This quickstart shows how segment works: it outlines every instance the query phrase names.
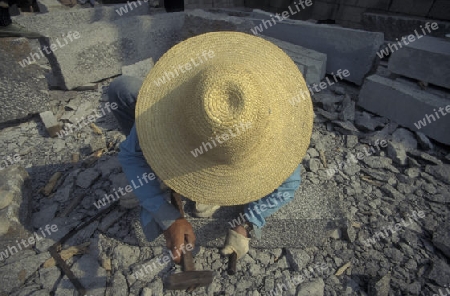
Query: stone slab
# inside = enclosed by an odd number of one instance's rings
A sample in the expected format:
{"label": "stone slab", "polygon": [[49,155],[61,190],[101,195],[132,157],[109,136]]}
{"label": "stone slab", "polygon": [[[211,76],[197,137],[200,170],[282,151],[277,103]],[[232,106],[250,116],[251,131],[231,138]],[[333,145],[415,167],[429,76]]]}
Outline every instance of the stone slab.
{"label": "stone slab", "polygon": [[[329,232],[334,229],[344,227],[345,223],[345,218],[343,212],[340,207],[336,196],[339,192],[338,188],[328,185],[301,185],[295,196],[293,201],[278,211],[272,216],[267,219],[267,223],[263,229],[263,235],[261,240],[252,239],[251,246],[255,248],[273,248],[292,247],[299,248],[320,245],[324,239],[328,237]],[[192,216],[193,208],[193,203],[189,201],[185,205],[185,210],[188,217],[187,218],[192,224],[197,237],[197,244],[202,246],[213,247],[223,247],[225,236],[234,218],[238,217],[242,211],[242,207],[222,207],[214,214],[212,218],[195,218]],[[162,235],[158,239],[152,242],[140,242],[150,246],[165,246],[165,242]],[[137,236],[143,238],[143,234]]]}
{"label": "stone slab", "polygon": [[[185,28],[182,34],[184,39],[194,36],[213,31],[239,31],[247,33],[251,33],[253,26],[252,22],[244,19],[220,13],[212,13],[197,9],[186,13],[186,19],[184,27]],[[271,37],[260,35],[265,39],[270,41],[285,51],[297,65],[305,78],[306,83],[319,83],[325,76],[327,56],[325,54]]]}
{"label": "stone slab", "polygon": [[[450,116],[441,116],[438,120],[433,110],[450,105],[450,100],[438,96],[419,89],[416,89],[406,84],[387,78],[376,75],[372,75],[367,78],[360,92],[359,97],[358,105],[371,112],[388,118],[403,126],[407,127],[414,131],[418,131],[439,142],[450,145],[450,134],[447,129],[450,125]],[[430,117],[425,126],[421,125],[419,130],[417,127],[419,120],[423,121],[426,120],[426,115],[434,115],[435,121]]]}
{"label": "stone slab", "polygon": [[[98,6],[94,8],[72,9],[51,11],[45,14],[27,15],[22,15],[15,18],[18,23],[26,27],[37,31],[46,36],[51,36],[50,34],[54,33],[54,29],[57,28],[61,32],[72,30],[72,31],[81,24],[91,24],[99,21],[110,22],[126,17],[141,16],[151,14],[146,3],[142,2],[143,5],[135,7],[131,5],[132,9],[125,4],[106,6]],[[119,9],[122,7],[127,7],[125,14],[124,11]],[[118,12],[122,12],[122,16],[118,13]]]}
{"label": "stone slab", "polygon": [[70,90],[88,83],[98,81],[121,74],[123,66],[132,64],[151,57],[156,61],[169,49],[180,40],[179,33],[183,26],[184,20],[184,13],[172,13],[170,14],[159,14],[151,16],[137,16],[122,18],[112,22],[101,21],[90,24],[83,24],[71,28],[73,38],[68,37],[67,32],[61,35],[61,29],[56,27],[49,27],[44,30],[49,37],[45,42],[46,46],[56,45],[57,49],[53,51],[47,56],[58,84],[63,89]]}
{"label": "stone slab", "polygon": [[150,58],[145,60],[135,63],[135,64],[122,67],[122,75],[130,76],[139,78],[144,79],[150,71],[154,65],[153,59]]}
{"label": "stone slab", "polygon": [[[322,24],[315,24],[303,21],[285,20],[269,26],[269,24],[264,25],[260,19],[253,19],[254,26],[250,33],[261,34],[308,48],[323,53],[327,55],[327,74],[336,73],[338,69],[344,70],[347,69],[351,74],[345,79],[360,85],[363,83],[365,77],[373,68],[376,58],[376,53],[384,42],[383,33],[363,31]],[[256,14],[252,17],[259,17]]]}
{"label": "stone slab", "polygon": [[2,252],[0,260],[0,265],[7,257],[18,257],[17,252],[21,251],[18,249],[16,240],[28,239],[32,230],[31,223],[31,215],[32,211],[31,204],[32,195],[31,180],[26,170],[22,166],[14,165],[1,170],[0,171],[0,200],[4,200],[5,195],[13,195],[7,207],[3,208],[1,211],[6,214],[6,218],[9,222],[9,226],[6,232],[0,236],[0,252]]}
{"label": "stone slab", "polygon": [[312,19],[319,20],[333,19],[335,14],[336,14],[338,8],[338,4],[336,3],[332,3],[321,1],[315,1],[313,6],[311,7],[313,8],[312,15]]}
{"label": "stone slab", "polygon": [[186,12],[185,21],[181,35],[183,40],[195,36],[209,32],[222,31],[234,31],[249,32],[253,25],[251,21],[248,21],[243,18],[239,18],[234,16],[230,16],[224,13],[212,13],[204,11],[199,9],[194,10]]}
{"label": "stone slab", "polygon": [[391,54],[388,65],[388,69],[394,73],[419,80],[423,82],[427,82],[432,84],[450,89],[450,40],[448,40],[427,36],[423,36],[419,33],[419,38]]}
{"label": "stone slab", "polygon": [[282,49],[294,62],[298,66],[304,77],[307,84],[319,83],[325,76],[326,70],[327,58],[326,54],[321,53],[296,45],[273,38],[269,37],[263,36],[263,38],[273,43]]}
{"label": "stone slab", "polygon": [[24,118],[30,115],[45,111],[49,108],[49,103],[50,99],[47,85],[43,70],[37,65],[24,65],[24,68],[18,63],[29,56],[30,48],[28,41],[22,38],[1,38],[0,43],[0,64],[2,65],[0,71],[0,123]]}
{"label": "stone slab", "polygon": [[46,128],[48,133],[49,133],[50,137],[56,137],[58,132],[60,132],[61,128],[61,127],[57,121],[57,120],[52,111],[46,111],[41,113],[40,112],[40,117]]}
{"label": "stone slab", "polygon": [[393,0],[389,10],[392,12],[400,13],[409,15],[426,16],[427,14],[430,10],[433,4],[434,0]]}
{"label": "stone slab", "polygon": [[440,19],[444,19],[450,21],[450,1],[444,0],[435,0],[434,4],[429,12],[428,17],[433,18]]}
{"label": "stone slab", "polygon": [[69,7],[65,6],[58,1],[56,0],[38,0],[37,3],[40,12],[42,13],[46,13],[50,11],[59,10],[69,9]]}
{"label": "stone slab", "polygon": [[427,18],[397,15],[391,15],[379,13],[366,12],[363,15],[362,23],[363,29],[368,31],[383,32],[385,40],[394,41],[398,38],[412,34],[413,34],[416,29],[420,32],[421,26],[424,27],[427,22],[435,22],[439,25],[437,30],[432,30],[427,36],[441,37],[445,37],[445,35],[450,29],[450,22],[426,19]]}
{"label": "stone slab", "polygon": [[17,289],[21,287],[26,281],[29,278],[34,274],[45,261],[51,257],[48,252],[35,255],[31,255],[20,259],[7,265],[0,267],[0,278],[2,279],[2,283],[0,286],[0,295],[13,295],[12,291]]}

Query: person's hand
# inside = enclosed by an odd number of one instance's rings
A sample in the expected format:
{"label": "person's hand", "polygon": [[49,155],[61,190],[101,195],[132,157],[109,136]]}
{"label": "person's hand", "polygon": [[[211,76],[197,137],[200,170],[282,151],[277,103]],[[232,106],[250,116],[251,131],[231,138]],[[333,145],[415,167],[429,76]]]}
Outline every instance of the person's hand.
{"label": "person's hand", "polygon": [[173,261],[177,264],[180,264],[181,258],[181,254],[186,251],[186,243],[190,244],[189,251],[193,249],[195,244],[196,238],[191,225],[185,218],[178,218],[169,228],[164,231],[164,236],[166,240],[166,244],[172,254]]}
{"label": "person's hand", "polygon": [[238,226],[229,230],[224,247],[220,252],[224,255],[231,255],[234,251],[237,255],[237,259],[242,258],[249,250],[249,244],[250,240],[248,237],[248,233],[246,229],[242,226]]}

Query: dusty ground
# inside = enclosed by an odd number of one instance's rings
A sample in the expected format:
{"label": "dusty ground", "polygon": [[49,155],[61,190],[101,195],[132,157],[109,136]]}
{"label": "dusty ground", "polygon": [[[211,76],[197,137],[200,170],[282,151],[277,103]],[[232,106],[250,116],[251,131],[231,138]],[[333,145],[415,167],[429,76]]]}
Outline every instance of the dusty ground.
{"label": "dusty ground", "polygon": [[[346,85],[314,95],[316,117],[311,146],[303,163],[303,186],[330,182],[338,184],[341,205],[350,221],[347,228],[332,232],[322,244],[306,249],[287,248],[252,250],[238,264],[238,274],[232,277],[226,274],[227,260],[219,255],[218,249],[201,247],[196,259],[198,268],[215,270],[215,279],[211,286],[197,290],[193,295],[265,295],[285,284],[283,295],[430,295],[440,292],[446,294],[445,286],[450,283],[450,267],[444,251],[449,251],[448,225],[450,196],[449,149],[435,144],[417,141],[413,134],[382,118],[362,114],[351,102],[357,99],[358,89]],[[21,123],[4,126],[0,131],[0,157],[20,155],[19,163],[26,168],[31,177],[33,194],[33,224],[36,228],[47,223],[60,223],[60,229],[67,230],[99,212],[92,203],[124,182],[124,177],[117,159],[118,144],[125,138],[118,132],[114,117],[110,113],[95,122],[103,130],[101,135],[94,134],[88,125],[62,139],[49,137],[38,117]],[[181,292],[163,292],[162,277],[175,270],[170,263],[150,272],[143,272],[143,268],[163,255],[163,248],[140,247],[134,225],[139,224],[136,219],[138,211],[133,200],[124,198],[119,206],[110,214],[93,223],[66,244],[74,246],[90,241],[88,250],[69,259],[68,263],[92,295],[185,295]],[[69,280],[55,267],[45,268],[41,267],[10,295],[73,295],[74,289]],[[102,105],[108,80],[96,91],[71,92],[51,91],[51,95],[62,102],[52,110],[60,118],[80,117]],[[16,262],[39,260],[40,245],[33,250],[16,254],[0,265],[0,274],[4,275],[21,267]],[[40,191],[55,172],[63,173],[50,197]],[[85,195],[80,204],[65,217],[59,217],[73,199]],[[89,162],[92,152],[103,148],[103,153],[99,160]],[[331,122],[338,118],[345,122],[354,122],[356,128]],[[387,147],[375,147],[383,140],[401,144]],[[399,165],[391,159],[403,159],[407,164]],[[363,157],[351,158],[362,152]],[[409,150],[403,158],[402,150]]]}

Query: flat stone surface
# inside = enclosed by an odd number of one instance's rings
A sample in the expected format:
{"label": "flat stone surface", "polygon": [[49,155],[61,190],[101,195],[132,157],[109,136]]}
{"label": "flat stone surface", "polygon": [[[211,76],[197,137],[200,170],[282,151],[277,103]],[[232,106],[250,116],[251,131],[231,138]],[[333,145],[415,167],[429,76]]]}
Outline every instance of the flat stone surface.
{"label": "flat stone surface", "polygon": [[450,257],[450,227],[447,222],[447,224],[446,225],[442,225],[442,227],[439,227],[435,233],[433,233],[433,239],[432,241],[436,248],[437,248],[448,257]]}
{"label": "flat stone surface", "polygon": [[323,279],[320,278],[313,281],[300,285],[299,289],[298,290],[297,296],[323,296],[324,294],[325,283],[324,283]]}
{"label": "flat stone surface", "polygon": [[41,13],[44,13],[55,10],[60,10],[69,9],[69,7],[67,7],[61,4],[59,1],[55,0],[38,0],[37,2],[39,9]]}
{"label": "flat stone surface", "polygon": [[122,75],[130,76],[139,78],[144,79],[150,71],[154,65],[153,59],[150,58],[145,60],[135,63],[135,64],[122,67]]}
{"label": "flat stone surface", "polygon": [[[72,9],[52,11],[44,14],[28,15],[24,15],[18,16],[15,20],[23,26],[31,28],[42,33],[46,36],[51,36],[54,28],[59,27],[60,32],[74,30],[74,28],[81,24],[91,24],[99,21],[110,22],[123,18],[150,14],[149,12],[148,5],[143,5],[128,11],[127,13],[120,16],[117,11],[124,5],[120,4],[121,5],[99,6],[94,8]],[[51,2],[53,0],[44,0],[47,2]]]}
{"label": "flat stone surface", "polygon": [[18,63],[29,56],[31,49],[27,39],[17,38],[0,38],[0,63],[2,66],[0,69],[0,106],[0,123],[24,118],[32,114],[36,114],[47,110],[49,106],[49,95],[47,89],[47,83],[45,79],[44,71],[36,64],[23,67]]}
{"label": "flat stone surface", "polygon": [[0,250],[2,251],[10,246],[14,252],[9,251],[6,257],[12,257],[17,256],[17,252],[20,251],[18,247],[12,248],[17,245],[16,240],[27,239],[31,236],[30,232],[31,228],[31,198],[32,194],[31,190],[31,181],[27,172],[22,166],[15,165],[0,171],[0,188],[2,188],[1,192],[8,192],[13,195],[12,199],[7,207],[1,210],[7,213],[7,218],[9,221],[9,225],[8,232],[0,237]]}
{"label": "flat stone surface", "polygon": [[56,137],[58,132],[61,130],[61,127],[57,121],[56,117],[54,116],[53,112],[49,111],[45,111],[45,112],[40,113],[40,117],[45,126],[47,130],[47,131],[51,137]]}
{"label": "flat stone surface", "polygon": [[319,83],[325,76],[326,71],[327,59],[327,55],[313,50],[312,50],[287,42],[282,41],[275,38],[267,37],[262,37],[265,39],[273,43],[282,49],[294,62],[298,66],[304,77],[307,84]]}
{"label": "flat stone surface", "polygon": [[425,122],[426,126],[420,126],[420,132],[437,141],[449,145],[450,143],[450,134],[447,127],[450,126],[450,116],[445,116],[441,117],[435,121],[431,119],[428,121],[425,116],[434,113],[433,109],[444,108],[450,104],[450,100],[445,99],[429,93],[425,91],[415,89],[400,82],[376,75],[373,75],[367,78],[360,92],[359,97],[358,105],[369,111],[388,118],[397,123],[414,131],[419,131],[417,127],[419,121]]}
{"label": "flat stone surface", "polygon": [[445,183],[450,185],[450,165],[448,164],[445,164],[436,166],[428,165],[425,167],[425,171],[430,174],[437,178]]}
{"label": "flat stone surface", "polygon": [[38,255],[29,256],[22,259],[18,260],[13,263],[0,267],[0,276],[2,283],[0,286],[0,292],[10,292],[14,289],[20,287],[25,281],[28,278],[38,269],[40,265],[44,263],[47,259],[51,257],[49,253],[42,253]]}
{"label": "flat stone surface", "polygon": [[[272,248],[291,247],[298,248],[320,244],[323,239],[327,237],[327,232],[332,229],[339,228],[345,225],[344,217],[336,200],[337,188],[323,184],[319,185],[309,185],[300,187],[291,203],[281,209],[272,216],[267,219],[267,224],[264,226],[261,240],[251,239],[251,246],[255,248]],[[242,211],[242,207],[222,207],[214,214],[212,218],[198,218],[192,217],[192,204],[188,203],[185,210],[196,234],[198,245],[210,247],[222,247],[224,243],[226,233],[234,219],[237,218]],[[165,246],[165,242],[162,235],[156,240],[149,243],[145,241],[139,242],[143,244],[154,246]]]}
{"label": "flat stone surface", "polygon": [[429,279],[435,282],[442,287],[443,287],[448,284],[448,280],[450,277],[450,266],[446,263],[445,259],[435,259],[431,268],[431,270],[428,276]]}
{"label": "flat stone surface", "polygon": [[[398,38],[412,34],[414,34],[414,30],[417,29],[420,33],[420,26],[424,27],[425,23],[430,22],[430,19],[418,17],[391,14],[391,15],[379,13],[367,12],[363,14],[362,21],[363,28],[368,31],[383,32],[385,40],[394,41]],[[439,28],[436,30],[432,30],[429,34],[427,30],[428,36],[441,37],[445,37],[446,32],[448,32],[450,28],[450,23],[443,21],[434,20],[431,22],[436,22]]]}
{"label": "flat stone surface", "polygon": [[360,85],[364,82],[364,77],[370,72],[376,57],[376,53],[384,41],[383,34],[381,33],[350,29],[334,26],[313,24],[309,22],[288,20],[274,24],[265,28],[261,21],[253,18],[253,32],[255,27],[261,28],[260,32],[261,34],[298,45],[323,53],[327,55],[327,74],[336,73],[338,69],[344,70],[348,70],[351,74],[344,79]]}
{"label": "flat stone surface", "polygon": [[89,168],[79,174],[77,178],[76,185],[80,186],[82,188],[88,189],[98,178],[100,175],[100,174],[96,169],[92,168]]}
{"label": "flat stone surface", "polygon": [[182,36],[182,40],[186,39],[190,37],[196,36],[204,33],[218,31],[237,31],[249,33],[253,25],[252,22],[245,19],[227,15],[225,14],[215,14],[203,11],[204,10],[197,9],[186,12],[185,23],[183,27]]}
{"label": "flat stone surface", "polygon": [[388,69],[394,73],[402,75],[407,77],[416,79],[423,82],[427,82],[432,84],[450,89],[450,41],[444,39],[426,36],[423,36],[420,31],[418,40],[416,35],[413,35],[416,39],[412,42],[393,52],[389,60]]}
{"label": "flat stone surface", "polygon": [[[151,16],[135,16],[118,19],[114,21],[100,21],[92,23],[74,25],[65,31],[58,26],[49,17],[45,27],[38,26],[32,27],[33,23],[21,22],[25,26],[50,37],[46,40],[46,46],[56,45],[56,50],[50,52],[48,56],[57,83],[60,88],[68,90],[107,78],[121,74],[123,66],[132,64],[151,57],[156,61],[180,39],[179,33],[183,25],[184,19],[184,13],[172,13],[170,14],[159,14]],[[68,36],[69,31],[74,33]]]}
{"label": "flat stone surface", "polygon": [[[89,254],[86,254],[79,259],[71,268],[71,269],[75,275],[80,281],[83,286],[87,291],[87,295],[104,295],[106,288],[106,279],[107,275],[105,269],[100,267],[95,257]],[[65,275],[60,282],[56,291],[56,294],[59,295],[73,294],[74,287],[68,278]]]}

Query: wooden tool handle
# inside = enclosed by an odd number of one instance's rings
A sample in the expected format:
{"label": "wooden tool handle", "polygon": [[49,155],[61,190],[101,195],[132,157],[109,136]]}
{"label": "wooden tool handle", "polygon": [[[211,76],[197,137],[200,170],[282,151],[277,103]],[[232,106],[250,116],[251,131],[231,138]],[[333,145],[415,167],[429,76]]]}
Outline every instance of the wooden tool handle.
{"label": "wooden tool handle", "polygon": [[229,254],[229,259],[227,272],[229,275],[233,275],[236,274],[237,255],[237,254],[238,253],[234,252],[230,255]]}
{"label": "wooden tool handle", "polygon": [[195,271],[195,264],[193,258],[192,252],[190,251],[185,250],[186,253],[182,254],[181,256],[181,260],[183,271]]}
{"label": "wooden tool handle", "polygon": [[171,197],[171,202],[180,213],[182,218],[186,217],[185,216],[184,210],[183,208],[183,204],[181,199],[181,195],[173,191],[172,190]]}
{"label": "wooden tool handle", "polygon": [[[186,239],[185,240],[185,247],[183,251],[183,254],[181,254],[181,264],[183,271],[195,271],[195,264],[193,258],[192,252],[187,250],[186,251],[186,246],[188,243]],[[181,198],[181,195],[172,191],[171,198],[171,202],[177,209],[180,213],[183,219],[185,215]]]}

